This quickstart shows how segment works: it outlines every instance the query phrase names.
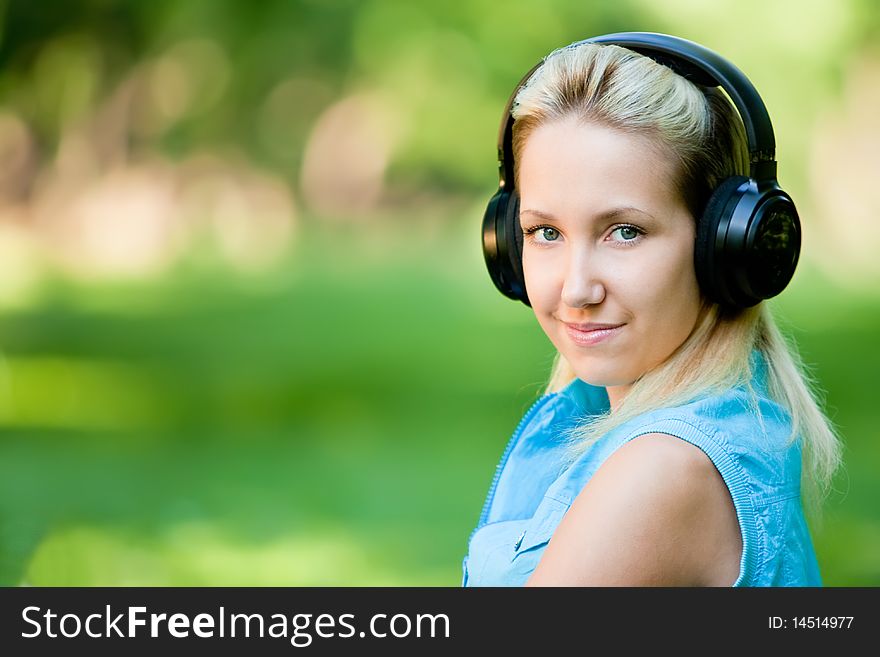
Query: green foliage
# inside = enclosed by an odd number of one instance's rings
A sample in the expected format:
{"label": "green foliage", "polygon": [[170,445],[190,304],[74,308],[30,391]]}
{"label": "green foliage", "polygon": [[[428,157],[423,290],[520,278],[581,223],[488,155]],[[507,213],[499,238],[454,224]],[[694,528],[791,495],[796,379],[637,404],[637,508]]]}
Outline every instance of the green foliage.
{"label": "green foliage", "polygon": [[[775,23],[773,40],[755,32],[754,17],[762,12],[763,3],[752,1],[753,11],[721,5],[698,11],[687,2],[656,5],[637,0],[592,2],[512,0],[501,6],[489,0],[443,3],[416,3],[399,0],[336,0],[328,2],[276,0],[255,3],[221,0],[118,2],[102,0],[44,3],[11,0],[4,5],[0,46],[0,88],[6,107],[24,116],[37,132],[45,159],[52,156],[64,129],[93,113],[126,82],[139,75],[147,79],[155,96],[173,97],[175,84],[187,85],[195,99],[186,108],[132,140],[135,151],[149,152],[157,146],[176,155],[218,145],[243,150],[251,157],[296,179],[302,152],[315,121],[335,100],[362,89],[377,90],[402,113],[411,129],[392,157],[393,180],[476,191],[492,181],[493,139],[503,103],[521,76],[552,48],[597,33],[630,30],[670,31],[717,48],[762,82],[771,100],[781,96],[781,124],[812,118],[821,106],[797,92],[808,77],[810,89],[829,87],[841,76],[841,64],[865,42],[865,26],[878,23],[877,4],[864,0],[822,4],[822,11],[798,12],[799,18]],[[150,76],[151,66],[193,42],[212,48],[213,59],[177,57],[181,80]],[[293,96],[279,116],[278,99],[286,88]],[[768,59],[792,73],[791,77],[765,67]],[[202,97],[202,85],[213,80],[220,86]],[[746,31],[762,42],[760,47],[738,36]],[[792,56],[794,45],[809,43]]]}

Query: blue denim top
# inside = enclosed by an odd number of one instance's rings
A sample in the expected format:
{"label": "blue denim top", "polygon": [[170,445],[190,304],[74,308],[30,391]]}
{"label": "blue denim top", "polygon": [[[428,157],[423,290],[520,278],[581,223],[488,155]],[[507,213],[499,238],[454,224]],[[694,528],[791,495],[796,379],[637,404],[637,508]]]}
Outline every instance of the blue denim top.
{"label": "blue denim top", "polygon": [[463,586],[522,586],[534,571],[558,523],[592,475],[617,448],[642,434],[657,433],[672,435],[699,447],[712,461],[729,489],[739,522],[743,547],[739,575],[733,586],[822,586],[820,573],[800,497],[801,457],[800,438],[790,443],[790,415],[768,397],[766,386],[766,362],[758,350],[751,355],[753,398],[745,385],[718,395],[706,395],[686,405],[647,412],[624,423],[605,434],[574,461],[565,463],[561,433],[585,416],[608,411],[607,391],[576,379],[561,391],[542,396],[523,417],[500,460],[476,529],[471,534],[463,564]]}

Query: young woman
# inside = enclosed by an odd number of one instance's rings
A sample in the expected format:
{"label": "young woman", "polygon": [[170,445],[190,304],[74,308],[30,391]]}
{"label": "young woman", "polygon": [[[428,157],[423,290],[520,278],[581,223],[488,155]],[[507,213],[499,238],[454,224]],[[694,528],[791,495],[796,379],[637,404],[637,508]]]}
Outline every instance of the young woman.
{"label": "young woman", "polygon": [[554,51],[526,76],[507,106],[499,144],[502,183],[484,219],[484,249],[492,278],[502,292],[529,305],[558,353],[546,392],[526,414],[504,453],[463,564],[463,585],[552,585],[819,586],[821,578],[803,508],[817,510],[840,459],[838,439],[816,402],[796,356],[778,330],[763,300],[782,290],[794,272],[800,243],[799,221],[791,199],[776,184],[772,126],[757,92],[734,66],[700,45],[665,35],[628,33],[591,39]]}

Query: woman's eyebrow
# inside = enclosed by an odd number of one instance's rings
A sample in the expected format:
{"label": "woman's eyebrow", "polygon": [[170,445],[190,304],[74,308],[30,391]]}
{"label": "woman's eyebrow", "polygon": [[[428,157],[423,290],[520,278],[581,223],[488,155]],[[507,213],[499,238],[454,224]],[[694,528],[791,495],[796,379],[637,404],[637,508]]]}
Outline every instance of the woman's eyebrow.
{"label": "woman's eyebrow", "polygon": [[[632,206],[620,206],[618,207],[609,209],[604,211],[599,214],[594,216],[594,220],[598,221],[612,219],[621,215],[634,212],[645,215],[655,220],[655,217],[646,211]],[[535,209],[520,210],[520,215],[527,214],[532,214],[546,220],[550,221],[555,220],[554,215]]]}

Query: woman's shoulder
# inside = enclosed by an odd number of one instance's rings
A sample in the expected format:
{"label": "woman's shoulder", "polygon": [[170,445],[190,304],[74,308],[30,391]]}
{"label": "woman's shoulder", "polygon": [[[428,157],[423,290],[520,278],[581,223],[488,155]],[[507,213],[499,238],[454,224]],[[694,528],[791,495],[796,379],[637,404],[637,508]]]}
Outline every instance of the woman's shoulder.
{"label": "woman's shoulder", "polygon": [[741,497],[743,504],[755,505],[799,492],[801,468],[801,444],[793,429],[789,414],[769,396],[763,370],[755,368],[755,375],[749,383],[703,394],[685,403],[651,410],[635,416],[615,427],[578,455],[550,489],[570,502],[605,461],[625,445],[642,436],[661,434],[679,439],[702,451],[728,484],[732,494]]}
{"label": "woman's shoulder", "polygon": [[[583,512],[571,515],[572,537],[590,534],[579,529],[596,526],[606,512],[609,531],[649,531],[659,542],[668,541],[669,551],[656,572],[639,571],[640,582],[671,575],[675,583],[697,582],[712,585],[744,585],[752,581],[770,553],[765,536],[784,530],[761,522],[762,509],[777,501],[800,496],[800,453],[797,441],[786,446],[792,426],[779,407],[758,390],[733,389],[705,396],[688,403],[645,413],[611,431],[560,477],[549,493]],[[617,556],[627,564],[637,562],[648,553],[630,540],[627,550]],[[614,518],[622,518],[625,509],[632,524],[615,524]],[[689,547],[676,555],[673,547],[684,542]],[[575,541],[556,550],[564,556]],[[715,555],[711,560],[701,560],[706,554]]]}
{"label": "woman's shoulder", "polygon": [[[665,538],[687,537],[693,559],[677,562],[675,552],[668,553],[671,560],[660,570],[677,575],[679,582],[696,577],[705,583],[751,585],[761,580],[763,569],[774,557],[780,560],[793,558],[773,546],[771,537],[799,531],[801,525],[800,498],[801,447],[788,413],[769,395],[764,362],[757,362],[750,382],[698,395],[685,402],[647,411],[618,425],[587,446],[548,489],[546,496],[584,513],[573,513],[568,523],[571,541],[561,540],[556,552],[564,565],[567,554],[583,554],[580,538],[596,533],[581,530],[606,520],[613,531],[653,527],[654,534]],[[613,519],[622,517],[624,508],[636,524],[618,526]],[[629,542],[635,551],[618,557],[638,560],[642,554]],[[700,562],[700,554],[715,554],[718,558],[711,563]],[[545,570],[535,581],[551,581],[553,572]],[[640,576],[650,579],[654,575],[643,571]],[[704,518],[693,525],[693,518]]]}
{"label": "woman's shoulder", "polygon": [[750,384],[737,386],[724,391],[705,395],[688,403],[647,413],[637,418],[616,437],[621,445],[641,435],[658,433],[672,435],[690,443],[705,452],[725,479],[731,483],[743,495],[748,494],[756,504],[799,491],[802,455],[799,437],[794,432],[790,415],[781,405],[771,399],[761,377],[756,377]]}
{"label": "woman's shoulder", "polygon": [[623,445],[608,458],[577,496],[556,532],[530,583],[540,585],[574,582],[584,585],[693,585],[727,586],[737,581],[742,550],[736,513],[723,480],[706,455],[696,447],[667,434],[651,433]]}

